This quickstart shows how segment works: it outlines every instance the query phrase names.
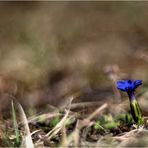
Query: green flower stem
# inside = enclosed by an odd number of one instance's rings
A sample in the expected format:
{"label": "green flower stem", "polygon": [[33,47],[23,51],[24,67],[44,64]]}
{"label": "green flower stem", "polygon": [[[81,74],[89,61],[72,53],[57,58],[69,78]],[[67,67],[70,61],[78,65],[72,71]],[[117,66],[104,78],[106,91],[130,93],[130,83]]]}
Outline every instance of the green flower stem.
{"label": "green flower stem", "polygon": [[142,112],[138,103],[135,98],[134,100],[130,101],[130,105],[131,111],[132,116],[135,122],[140,125],[144,123],[144,118],[143,120]]}

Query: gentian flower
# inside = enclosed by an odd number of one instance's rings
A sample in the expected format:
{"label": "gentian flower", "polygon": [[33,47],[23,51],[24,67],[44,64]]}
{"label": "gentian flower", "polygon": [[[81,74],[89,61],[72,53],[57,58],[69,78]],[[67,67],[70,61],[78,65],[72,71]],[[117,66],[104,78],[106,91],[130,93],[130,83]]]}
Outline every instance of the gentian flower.
{"label": "gentian flower", "polygon": [[143,121],[143,119],[141,110],[139,105],[135,97],[135,94],[134,93],[137,87],[140,87],[138,86],[142,85],[142,80],[137,80],[133,81],[129,80],[124,80],[126,81],[118,81],[117,83],[117,87],[119,90],[127,92],[127,93],[129,97],[131,112],[132,115],[135,122],[139,124],[143,124],[144,119]]}

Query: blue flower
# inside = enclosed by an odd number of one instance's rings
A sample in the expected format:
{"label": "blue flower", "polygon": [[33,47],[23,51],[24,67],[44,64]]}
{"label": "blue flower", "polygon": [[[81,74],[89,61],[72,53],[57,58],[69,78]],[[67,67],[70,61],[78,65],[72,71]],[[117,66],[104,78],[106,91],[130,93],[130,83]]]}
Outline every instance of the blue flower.
{"label": "blue flower", "polygon": [[130,92],[134,92],[137,87],[141,85],[142,85],[142,80],[137,80],[133,81],[129,80],[124,80],[126,81],[118,81],[117,84],[117,88],[122,91],[125,91],[129,93]]}
{"label": "blue flower", "polygon": [[127,92],[127,93],[129,97],[131,112],[132,115],[135,122],[139,124],[139,125],[144,123],[144,121],[140,107],[135,97],[135,96],[134,92],[137,87],[141,85],[142,85],[142,80],[137,80],[133,81],[129,80],[124,80],[126,81],[118,81],[117,83],[117,87],[119,90]]}

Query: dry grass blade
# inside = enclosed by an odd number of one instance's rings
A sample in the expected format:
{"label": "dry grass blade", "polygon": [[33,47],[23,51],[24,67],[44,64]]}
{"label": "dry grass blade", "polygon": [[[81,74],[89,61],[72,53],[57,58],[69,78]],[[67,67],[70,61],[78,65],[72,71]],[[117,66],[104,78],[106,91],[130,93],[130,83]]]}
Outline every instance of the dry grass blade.
{"label": "dry grass blade", "polygon": [[95,111],[90,115],[89,116],[86,120],[91,120],[92,119],[102,111],[109,106],[108,105],[106,102],[105,104],[104,104]]}
{"label": "dry grass blade", "polygon": [[57,116],[62,115],[59,113],[46,113],[48,114],[44,114],[36,116],[31,117],[28,119],[28,123],[34,122],[40,120],[38,119],[42,119],[46,120]]}
{"label": "dry grass blade", "polygon": [[22,142],[22,146],[28,148],[34,148],[34,145],[32,140],[30,131],[27,118],[23,109],[21,105],[18,103],[18,106],[22,120],[23,126],[24,124],[25,132],[25,137]]}
{"label": "dry grass blade", "polygon": [[66,129],[65,124],[62,129],[62,139],[63,147],[68,147],[67,138]]}
{"label": "dry grass blade", "polygon": [[[73,147],[78,147],[79,137],[80,139],[79,134],[80,129],[79,122],[78,120],[76,126],[76,127],[74,131],[66,138],[67,142],[67,148],[73,140],[74,144]],[[64,147],[65,145],[65,144],[63,141],[60,146],[60,147]]]}
{"label": "dry grass blade", "polygon": [[41,131],[41,129],[37,130],[36,130],[31,133],[31,135],[35,134]]}
{"label": "dry grass blade", "polygon": [[115,139],[121,142],[118,146],[119,147],[124,147],[129,143],[135,140],[137,135],[138,135],[143,132],[146,132],[147,134],[147,129],[146,131],[143,127],[141,128],[135,129],[130,131],[130,132],[125,133],[124,135],[120,136],[112,137]]}
{"label": "dry grass blade", "polygon": [[76,127],[73,134],[74,140],[74,146],[77,147],[78,147],[79,140],[80,136],[79,135],[80,131],[79,126],[79,120],[76,125]]}
{"label": "dry grass blade", "polygon": [[69,101],[68,110],[66,110],[66,114],[65,115],[61,120],[50,132],[46,134],[46,138],[47,136],[49,140],[50,139],[55,135],[62,129],[69,114],[71,106],[71,103],[73,99],[73,98],[72,96],[69,100],[71,101]]}
{"label": "dry grass blade", "polygon": [[113,138],[118,139],[123,139],[121,138],[125,139],[129,139],[129,138],[134,136],[140,132],[142,131],[146,131],[142,128],[137,128],[139,129],[130,130],[132,131],[128,132],[121,136],[117,136]]}
{"label": "dry grass blade", "polygon": [[47,136],[49,140],[50,139],[59,132],[62,128],[68,116],[70,111],[68,110],[66,110],[66,114],[65,115],[61,120],[50,132],[46,134],[46,138]]}

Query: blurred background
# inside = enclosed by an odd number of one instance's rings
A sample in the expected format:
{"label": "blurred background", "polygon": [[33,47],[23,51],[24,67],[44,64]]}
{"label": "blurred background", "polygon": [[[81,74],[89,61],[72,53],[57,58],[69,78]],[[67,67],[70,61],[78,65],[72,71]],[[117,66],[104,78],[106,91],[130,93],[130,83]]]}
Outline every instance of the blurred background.
{"label": "blurred background", "polygon": [[[112,80],[128,78],[137,79],[142,79],[146,85],[148,81],[148,71],[147,67],[148,61],[148,2],[0,2],[0,103],[0,107],[2,111],[10,104],[11,96],[13,96],[25,107],[32,108],[43,107],[48,104],[56,105],[63,101],[63,98],[76,93],[81,92],[84,94],[83,101],[91,99],[98,100],[103,97],[104,98],[113,94],[112,89]],[[115,79],[110,76],[110,72],[113,69],[122,75]],[[90,95],[92,97],[86,97]]]}

